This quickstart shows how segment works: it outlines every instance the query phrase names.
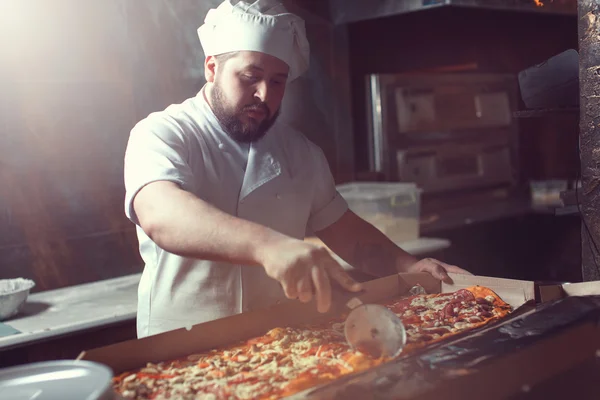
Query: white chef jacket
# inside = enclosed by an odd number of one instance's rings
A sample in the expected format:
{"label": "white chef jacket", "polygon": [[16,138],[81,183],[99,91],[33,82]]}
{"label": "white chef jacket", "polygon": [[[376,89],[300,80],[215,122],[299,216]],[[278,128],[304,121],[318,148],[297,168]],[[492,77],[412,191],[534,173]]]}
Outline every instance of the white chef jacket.
{"label": "white chef jacket", "polygon": [[289,126],[277,121],[262,139],[249,145],[241,145],[230,138],[223,129],[200,91],[197,96],[150,115],[135,126],[131,132],[125,156],[126,216],[136,224],[141,256],[145,264],[138,290],[137,332],[139,338],[271,305],[285,298],[283,290],[277,281],[267,276],[263,268],[182,257],[161,249],[141,230],[132,205],[133,199],[140,189],[153,181],[171,181],[228,214],[258,223],[298,239],[303,239],[306,232],[314,232],[325,228],[339,219],[347,209],[347,204],[337,191],[326,159],[320,148]]}

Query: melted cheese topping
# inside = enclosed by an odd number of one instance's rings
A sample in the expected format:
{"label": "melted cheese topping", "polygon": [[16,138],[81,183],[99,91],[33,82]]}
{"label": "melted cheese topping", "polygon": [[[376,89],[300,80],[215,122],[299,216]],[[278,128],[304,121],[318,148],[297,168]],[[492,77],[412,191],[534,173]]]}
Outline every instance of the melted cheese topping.
{"label": "melted cheese topping", "polygon": [[[374,360],[359,352],[352,351],[346,342],[343,334],[344,324],[340,322],[333,322],[324,326],[303,329],[275,328],[263,336],[223,350],[212,350],[205,354],[194,354],[182,360],[169,363],[149,364],[137,373],[124,374],[115,384],[115,388],[125,399],[184,399],[264,399],[289,395],[319,383],[350,373],[361,371],[376,365],[386,360]],[[439,339],[447,334],[440,335],[440,329],[446,329],[448,334],[469,327],[471,320],[454,322],[454,318],[440,320],[440,313],[453,297],[449,296],[442,298],[421,296],[412,299],[409,306],[400,317],[413,318],[417,315],[430,326],[426,327],[420,323],[405,325],[409,343],[417,343]],[[453,308],[454,313],[462,314],[466,307]],[[470,317],[481,321],[481,312]],[[493,302],[493,296],[487,296],[486,300]],[[417,307],[424,308],[414,312]]]}
{"label": "melted cheese topping", "polygon": [[411,307],[427,307],[428,309],[437,311],[443,309],[445,305],[445,302],[439,302],[439,299],[437,303],[436,302],[436,298],[418,297],[411,301]]}
{"label": "melted cheese topping", "polygon": [[142,399],[154,389],[158,392],[163,387],[166,391],[157,395],[154,399],[185,398],[194,399],[197,394],[202,394],[203,398],[215,398],[230,397],[236,399],[253,399],[270,396],[278,390],[283,391],[287,385],[307,374],[320,376],[322,370],[330,371],[334,377],[372,367],[375,361],[351,350],[338,330],[340,326],[335,329],[306,330],[276,328],[264,336],[277,339],[269,343],[259,343],[244,350],[213,352],[207,355],[195,355],[188,357],[191,365],[179,368],[171,364],[163,363],[149,366],[139,371],[143,373],[165,376],[161,379],[139,377],[134,373],[123,379],[120,386],[122,396],[129,399]]}

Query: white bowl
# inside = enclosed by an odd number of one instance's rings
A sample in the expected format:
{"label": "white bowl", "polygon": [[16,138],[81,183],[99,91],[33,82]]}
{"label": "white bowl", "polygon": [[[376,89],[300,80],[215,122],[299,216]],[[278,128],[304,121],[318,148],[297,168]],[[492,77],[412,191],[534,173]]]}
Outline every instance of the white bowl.
{"label": "white bowl", "polygon": [[28,279],[19,278],[15,279],[0,279],[0,322],[17,314],[25,303],[31,289],[35,286],[35,282]]}

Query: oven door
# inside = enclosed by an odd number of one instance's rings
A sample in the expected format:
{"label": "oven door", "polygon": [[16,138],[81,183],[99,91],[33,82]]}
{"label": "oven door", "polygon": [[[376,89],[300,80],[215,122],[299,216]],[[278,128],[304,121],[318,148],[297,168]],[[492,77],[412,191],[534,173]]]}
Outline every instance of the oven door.
{"label": "oven door", "polygon": [[474,144],[445,144],[437,146],[414,148],[396,151],[396,157],[399,181],[414,182],[425,192],[430,193],[470,188],[488,187],[513,182],[513,170],[511,166],[511,152],[508,144],[486,143]]}

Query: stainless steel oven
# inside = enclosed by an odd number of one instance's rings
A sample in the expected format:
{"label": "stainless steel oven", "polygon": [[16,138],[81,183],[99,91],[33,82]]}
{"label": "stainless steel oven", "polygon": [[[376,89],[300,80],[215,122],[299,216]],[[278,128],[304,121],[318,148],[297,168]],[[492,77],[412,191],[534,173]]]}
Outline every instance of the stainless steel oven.
{"label": "stainless steel oven", "polygon": [[425,75],[389,74],[372,75],[368,77],[369,154],[371,170],[382,173],[387,180],[416,182],[426,193],[515,184],[518,170],[517,157],[518,130],[512,115],[517,105],[517,81],[514,75],[456,73],[458,74],[429,74]]}

